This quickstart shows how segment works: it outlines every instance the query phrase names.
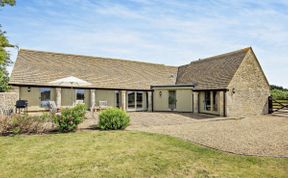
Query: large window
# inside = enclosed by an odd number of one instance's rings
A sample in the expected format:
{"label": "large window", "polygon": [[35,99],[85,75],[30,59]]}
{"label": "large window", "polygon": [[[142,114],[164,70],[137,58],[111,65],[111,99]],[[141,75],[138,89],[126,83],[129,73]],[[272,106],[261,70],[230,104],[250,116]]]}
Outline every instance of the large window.
{"label": "large window", "polygon": [[205,91],[204,96],[204,110],[209,111],[211,110],[211,98],[210,91]]}
{"label": "large window", "polygon": [[79,100],[84,101],[85,96],[84,95],[84,89],[76,89],[76,100]]}
{"label": "large window", "polygon": [[51,99],[51,89],[49,88],[40,88],[40,95],[41,103],[41,107],[48,107],[48,103]]}

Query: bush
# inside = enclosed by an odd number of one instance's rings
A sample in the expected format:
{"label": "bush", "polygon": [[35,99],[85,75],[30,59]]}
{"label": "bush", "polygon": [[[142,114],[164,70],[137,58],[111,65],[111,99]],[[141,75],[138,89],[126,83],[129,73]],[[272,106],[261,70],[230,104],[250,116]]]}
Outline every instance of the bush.
{"label": "bush", "polygon": [[61,115],[56,115],[56,117],[54,119],[54,123],[56,123],[58,127],[60,132],[69,132],[74,131],[76,130],[78,125],[85,119],[85,115],[87,108],[85,104],[79,104],[72,108],[67,108],[62,110]]}
{"label": "bush", "polygon": [[46,117],[46,115],[44,120],[42,116],[33,116],[33,117],[26,115],[15,115],[11,116],[1,116],[0,119],[0,134],[3,135],[7,135],[26,134],[36,133],[36,134],[49,132],[49,131],[53,129],[53,125],[51,121],[51,117]]}
{"label": "bush", "polygon": [[101,130],[111,130],[124,129],[129,125],[130,119],[126,112],[123,111],[123,110],[116,108],[110,108],[100,112],[99,117],[99,123],[98,125]]}
{"label": "bush", "polygon": [[288,91],[284,90],[274,89],[271,90],[271,94],[274,100],[275,99],[280,100],[283,99],[288,99]]}

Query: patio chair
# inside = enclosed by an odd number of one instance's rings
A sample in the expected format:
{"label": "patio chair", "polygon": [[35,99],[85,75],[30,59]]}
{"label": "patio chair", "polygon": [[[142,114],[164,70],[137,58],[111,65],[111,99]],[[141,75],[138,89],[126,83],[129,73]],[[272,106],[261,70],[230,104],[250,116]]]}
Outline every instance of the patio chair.
{"label": "patio chair", "polygon": [[107,101],[99,101],[99,106],[96,106],[95,104],[91,106],[90,111],[91,109],[91,112],[99,111],[109,108],[108,103]]}
{"label": "patio chair", "polygon": [[84,104],[84,101],[82,100],[77,100],[74,102],[74,106],[80,104]]}
{"label": "patio chair", "polygon": [[99,101],[99,109],[101,110],[109,108],[108,103],[107,101]]}

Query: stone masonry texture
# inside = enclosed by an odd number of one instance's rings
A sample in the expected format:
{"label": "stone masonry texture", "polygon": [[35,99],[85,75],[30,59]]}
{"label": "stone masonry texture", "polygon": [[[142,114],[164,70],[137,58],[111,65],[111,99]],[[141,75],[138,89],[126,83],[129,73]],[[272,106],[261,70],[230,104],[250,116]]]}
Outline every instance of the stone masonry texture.
{"label": "stone masonry texture", "polygon": [[270,89],[269,84],[267,81],[259,63],[256,58],[252,50],[250,50],[245,57],[241,65],[235,74],[230,83],[228,87],[229,91],[226,93],[227,103],[227,116],[242,116],[253,115],[268,114],[268,97],[270,94]]}

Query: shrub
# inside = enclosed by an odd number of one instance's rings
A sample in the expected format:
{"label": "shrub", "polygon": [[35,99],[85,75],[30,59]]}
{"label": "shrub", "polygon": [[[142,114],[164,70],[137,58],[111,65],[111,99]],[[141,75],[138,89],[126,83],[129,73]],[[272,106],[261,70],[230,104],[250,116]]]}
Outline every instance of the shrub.
{"label": "shrub", "polygon": [[61,115],[57,115],[54,119],[54,121],[58,126],[60,132],[69,132],[74,131],[76,130],[78,125],[85,119],[85,114],[87,109],[85,104],[79,104],[72,108],[67,108],[62,110]]}
{"label": "shrub", "polygon": [[271,93],[272,97],[275,99],[281,100],[282,99],[288,99],[288,91],[285,90],[273,89],[272,88]]}
{"label": "shrub", "polygon": [[33,116],[33,117],[26,115],[14,115],[12,116],[1,116],[0,121],[0,134],[3,135],[7,135],[26,134],[37,133],[37,134],[41,133],[45,133],[48,132],[53,129],[53,126],[50,115],[48,120],[48,116],[45,120],[40,116]]}
{"label": "shrub", "polygon": [[130,119],[126,112],[123,111],[123,110],[116,108],[110,108],[100,112],[99,117],[99,123],[98,125],[101,130],[111,130],[124,129],[129,125]]}

